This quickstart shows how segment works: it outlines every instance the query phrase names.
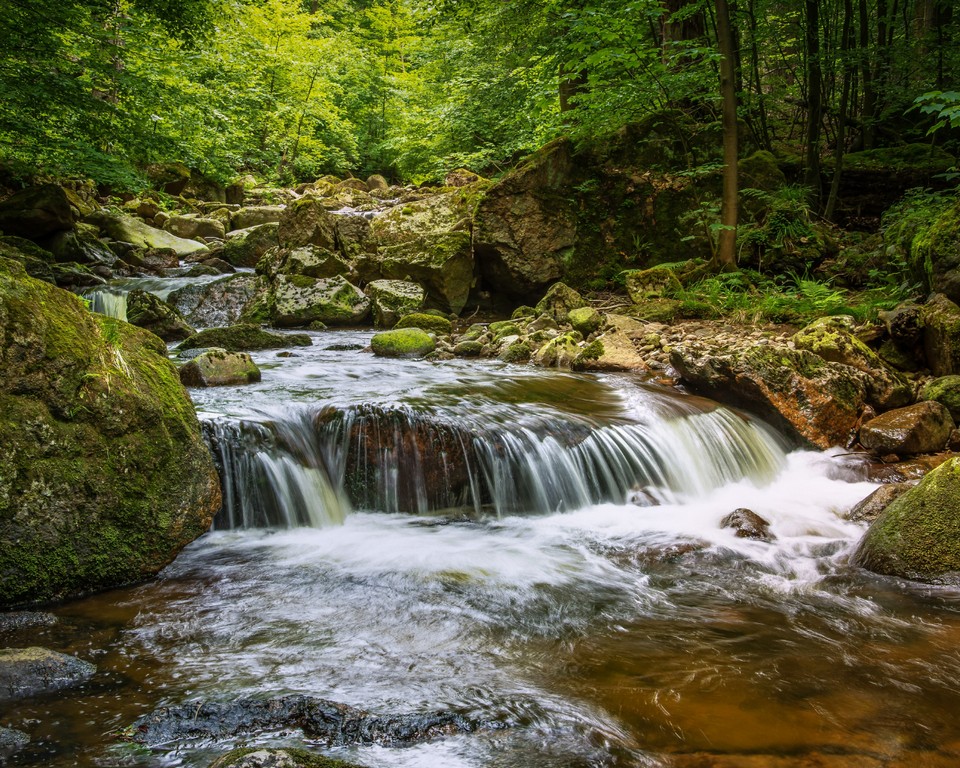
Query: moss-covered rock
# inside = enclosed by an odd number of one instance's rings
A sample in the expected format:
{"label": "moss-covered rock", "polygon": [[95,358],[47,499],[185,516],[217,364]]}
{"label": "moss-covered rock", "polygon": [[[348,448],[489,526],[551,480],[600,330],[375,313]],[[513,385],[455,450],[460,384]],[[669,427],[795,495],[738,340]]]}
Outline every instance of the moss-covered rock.
{"label": "moss-covered rock", "polygon": [[263,287],[259,277],[247,274],[236,274],[211,282],[190,284],[171,293],[168,298],[168,303],[175,307],[191,325],[202,327],[212,327],[229,325],[237,322],[246,306]]}
{"label": "moss-covered rock", "polygon": [[415,313],[422,307],[427,295],[422,287],[415,283],[409,281],[387,280],[377,280],[369,283],[364,291],[371,301],[371,309],[375,326],[381,328],[392,328],[402,316]]}
{"label": "moss-covered rock", "polygon": [[196,241],[182,238],[151,226],[136,218],[120,214],[99,211],[87,217],[84,221],[93,225],[112,240],[131,244],[144,249],[170,249],[180,258],[208,250],[207,246]]}
{"label": "moss-covered rock", "polygon": [[387,357],[422,357],[434,351],[436,345],[434,339],[424,330],[414,327],[409,327],[381,332],[374,335],[371,341],[371,347],[375,355]]}
{"label": "moss-covered rock", "polygon": [[521,333],[521,327],[515,322],[511,320],[507,321],[499,321],[490,323],[487,330],[491,334],[493,343],[498,343],[509,336],[519,336]]}
{"label": "moss-covered rock", "polygon": [[266,223],[230,232],[220,253],[221,257],[229,263],[236,267],[254,268],[267,251],[279,245],[279,223]]}
{"label": "moss-covered rock", "polygon": [[215,218],[202,217],[190,214],[172,215],[163,223],[163,230],[181,238],[190,239],[224,239],[226,231],[223,222]]}
{"label": "moss-covered rock", "polygon": [[24,268],[27,274],[36,279],[55,284],[55,277],[52,267],[54,259],[52,254],[26,239],[12,236],[2,236],[0,240],[0,258],[10,259],[19,262]]}
{"label": "moss-covered rock", "polygon": [[960,582],[960,515],[957,504],[960,493],[960,458],[954,458],[934,469],[915,487],[905,492],[886,507],[861,540],[852,558],[855,564],[878,573],[929,582],[946,582],[954,584]]}
{"label": "moss-covered rock", "polygon": [[287,206],[277,205],[270,206],[256,206],[242,207],[231,214],[231,230],[245,230],[270,224],[278,224]]}
{"label": "moss-covered rock", "polygon": [[919,229],[911,244],[908,257],[911,272],[922,279],[925,288],[929,291],[943,293],[953,302],[960,303],[960,199],[957,199],[927,226]]}
{"label": "moss-covered rock", "polygon": [[472,358],[473,357],[479,357],[484,349],[484,345],[480,342],[475,340],[465,339],[458,342],[453,349],[453,354],[458,357]]}
{"label": "moss-covered rock", "polygon": [[581,333],[573,331],[560,335],[544,344],[534,354],[532,362],[543,367],[566,368],[572,368],[574,362],[580,352]]}
{"label": "moss-covered rock", "polygon": [[69,200],[63,189],[55,184],[46,184],[21,190],[0,202],[0,231],[7,235],[21,236],[35,241],[46,238],[55,233],[71,229],[73,222],[73,217]]}
{"label": "moss-covered rock", "polygon": [[888,411],[865,423],[860,430],[860,441],[863,446],[881,455],[896,454],[901,456],[922,453],[931,453],[943,450],[955,426],[954,422],[947,408],[938,402],[930,400],[918,403],[911,406]]}
{"label": "moss-covered rock", "polygon": [[281,246],[288,249],[311,245],[317,246],[331,251],[335,250],[335,239],[336,217],[327,211],[321,201],[311,197],[306,197],[293,203],[284,210],[279,221],[278,237]]}
{"label": "moss-covered rock", "polygon": [[585,336],[587,336],[599,330],[604,324],[604,315],[592,307],[580,307],[569,311],[567,319],[571,326]]}
{"label": "moss-covered rock", "polygon": [[219,482],[192,405],[166,355],[166,347],[155,335],[118,320],[89,312],[76,296],[26,276],[18,264],[0,259],[0,444],[0,541],[0,606],[62,598],[149,578],[172,560],[181,548],[207,530],[220,504]]}
{"label": "moss-covered rock", "polygon": [[499,359],[507,363],[524,363],[530,360],[534,350],[530,342],[526,340],[517,338],[510,343],[503,346],[499,355]]}
{"label": "moss-covered rock", "polygon": [[209,347],[218,347],[232,352],[290,348],[295,347],[307,347],[312,345],[311,337],[304,333],[287,333],[281,334],[269,332],[253,324],[240,324],[227,327],[206,329],[192,335],[179,345],[178,351]]}
{"label": "moss-covered rock", "polygon": [[960,307],[946,296],[938,293],[931,297],[922,307],[921,314],[923,329],[923,347],[930,369],[935,376],[946,376],[960,373]]}
{"label": "moss-covered rock", "polygon": [[921,400],[939,402],[947,408],[955,422],[960,423],[960,375],[952,375],[938,378],[927,383],[921,393]]}
{"label": "moss-covered rock", "polygon": [[666,266],[656,266],[645,270],[637,270],[629,271],[626,276],[626,284],[627,292],[632,302],[640,304],[650,299],[669,298],[676,296],[682,289],[681,283],[674,270]]}
{"label": "moss-covered rock", "polygon": [[96,667],[92,664],[72,656],[39,647],[9,648],[0,649],[0,700],[9,699],[17,699],[44,692],[52,692],[78,685],[91,677],[96,671]]}
{"label": "moss-covered rock", "polygon": [[203,387],[232,386],[256,383],[261,380],[261,372],[247,352],[232,352],[219,348],[209,348],[190,360],[180,368],[179,374],[182,383],[189,387]]}
{"label": "moss-covered rock", "polygon": [[112,266],[117,262],[117,256],[97,237],[97,229],[91,225],[78,224],[72,229],[60,232],[44,241],[45,245],[54,256],[57,261],[63,263],[75,263],[91,265],[101,265]]}
{"label": "moss-covered rock", "polygon": [[139,289],[135,289],[127,294],[126,319],[132,324],[150,331],[165,341],[177,341],[185,339],[194,334],[195,331],[177,309],[155,295]]}
{"label": "moss-covered rock", "polygon": [[243,317],[255,322],[261,319],[258,315],[261,311],[269,322],[279,327],[301,327],[317,321],[330,325],[355,325],[364,321],[369,315],[370,301],[361,291],[341,276],[324,279],[316,279],[300,275],[279,275],[266,289],[264,295],[254,301],[245,309]]}
{"label": "moss-covered rock", "polygon": [[446,335],[451,333],[452,327],[452,323],[447,318],[431,314],[417,312],[408,314],[404,316],[396,323],[395,327],[399,329],[404,328],[417,328],[440,335]]}
{"label": "moss-covered rock", "polygon": [[425,288],[429,305],[457,315],[463,310],[475,281],[474,259],[471,238],[469,232],[447,232],[427,235],[395,245],[381,248],[380,269],[384,278],[415,281]]}
{"label": "moss-covered rock", "polygon": [[339,254],[322,247],[312,245],[308,245],[281,252],[282,256],[277,270],[280,274],[303,275],[315,278],[331,278],[339,275],[349,280],[352,276],[353,271],[351,265]]}
{"label": "moss-covered rock", "polygon": [[568,314],[570,310],[587,306],[586,302],[578,292],[563,283],[557,283],[553,284],[535,307],[536,315],[547,315],[558,323],[566,323]]}
{"label": "moss-covered rock", "polygon": [[616,330],[610,330],[599,336],[593,341],[582,348],[573,362],[572,366],[574,370],[606,371],[647,371],[647,366],[631,339],[623,332]]}

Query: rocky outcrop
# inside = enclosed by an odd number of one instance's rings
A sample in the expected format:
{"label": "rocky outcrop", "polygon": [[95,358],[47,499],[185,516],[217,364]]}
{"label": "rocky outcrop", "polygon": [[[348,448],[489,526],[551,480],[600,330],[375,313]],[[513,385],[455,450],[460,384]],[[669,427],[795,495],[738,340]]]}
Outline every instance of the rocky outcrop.
{"label": "rocky outcrop", "polygon": [[231,215],[231,230],[245,230],[251,228],[279,222],[287,206],[252,206],[240,208]]}
{"label": "rocky outcrop", "polygon": [[225,349],[211,348],[194,357],[181,367],[179,373],[181,382],[188,387],[203,387],[234,386],[255,383],[261,381],[261,372],[248,353],[240,352],[229,352]]}
{"label": "rocky outcrop", "polygon": [[941,293],[955,303],[960,303],[960,199],[944,210],[928,226],[920,228],[910,245],[908,258],[913,274],[922,280],[925,288],[930,292]]}
{"label": "rocky outcrop", "polygon": [[458,314],[463,310],[475,281],[474,276],[474,258],[470,235],[464,231],[426,235],[410,241],[382,248],[380,255],[380,271],[385,278],[397,280],[410,280],[423,286],[427,294],[427,304],[434,308]]}
{"label": "rocky outcrop", "polygon": [[241,318],[250,322],[266,322],[279,327],[303,327],[317,322],[329,325],[355,325],[364,321],[370,313],[370,300],[356,287],[340,276],[323,279],[316,279],[302,275],[279,275],[264,288],[245,309]]}
{"label": "rocky outcrop", "polygon": [[177,309],[153,294],[137,289],[127,294],[126,301],[127,308],[126,313],[127,321],[153,333],[165,341],[178,341],[183,340],[193,335],[195,331]]}
{"label": "rocky outcrop", "polygon": [[240,324],[227,327],[208,329],[192,335],[179,345],[178,351],[210,347],[218,347],[232,352],[290,348],[295,347],[308,347],[312,345],[311,336],[301,333],[273,333],[251,324]]}
{"label": "rocky outcrop", "polygon": [[901,456],[922,453],[933,453],[943,450],[955,426],[953,419],[946,407],[936,401],[925,401],[914,405],[889,411],[865,423],[860,430],[860,442],[864,447],[881,455],[894,454]]}
{"label": "rocky outcrop", "polygon": [[852,558],[855,564],[877,573],[928,582],[960,584],[960,516],[957,512],[956,500],[960,495],[960,459],[954,458],[931,471],[916,487],[909,489],[886,507],[861,540]]}
{"label": "rocky outcrop", "polygon": [[123,322],[90,312],[76,296],[27,277],[18,264],[0,259],[0,411],[4,416],[0,423],[0,527],[0,606],[63,598],[148,578],[170,562],[181,548],[207,530],[220,504],[219,483],[192,405],[166,355],[165,345],[154,335]]}
{"label": "rocky outcrop", "polygon": [[38,647],[0,649],[0,700],[18,699],[40,693],[56,691],[78,685],[92,676],[96,671],[96,667],[92,664],[69,655]]}

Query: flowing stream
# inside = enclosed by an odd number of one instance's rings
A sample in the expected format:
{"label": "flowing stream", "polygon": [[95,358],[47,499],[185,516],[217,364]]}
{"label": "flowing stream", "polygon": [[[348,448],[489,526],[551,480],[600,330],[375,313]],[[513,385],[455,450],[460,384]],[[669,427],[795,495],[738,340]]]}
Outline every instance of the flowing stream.
{"label": "flowing stream", "polygon": [[[193,392],[224,482],[225,506],[210,532],[192,545],[154,582],[78,600],[56,609],[59,625],[29,631],[21,640],[71,652],[98,664],[98,675],[79,691],[24,701],[3,723],[32,732],[35,742],[10,765],[206,766],[230,744],[192,743],[148,753],[117,742],[117,734],[157,706],[293,693],[321,696],[379,713],[453,710],[497,726],[409,747],[345,746],[325,752],[366,765],[426,768],[633,766],[944,766],[960,765],[960,601],[957,592],[883,580],[849,567],[846,556],[864,529],[841,515],[872,490],[851,458],[835,453],[792,452],[763,424],[699,398],[683,396],[622,376],[578,375],[482,361],[429,362],[379,359],[364,351],[369,333],[316,332],[312,349],[254,354],[264,373],[260,384]],[[769,520],[773,542],[740,538],[720,520],[742,506]],[[243,743],[304,744],[299,733],[253,735]]]}

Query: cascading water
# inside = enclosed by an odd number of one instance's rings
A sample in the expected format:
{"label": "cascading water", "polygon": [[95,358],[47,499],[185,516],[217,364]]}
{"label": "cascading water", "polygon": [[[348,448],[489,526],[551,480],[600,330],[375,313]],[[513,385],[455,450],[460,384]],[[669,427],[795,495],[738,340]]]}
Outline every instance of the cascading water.
{"label": "cascading water", "polygon": [[83,295],[89,302],[89,307],[91,311],[121,320],[127,320],[127,292],[108,288],[100,288],[88,292]]}

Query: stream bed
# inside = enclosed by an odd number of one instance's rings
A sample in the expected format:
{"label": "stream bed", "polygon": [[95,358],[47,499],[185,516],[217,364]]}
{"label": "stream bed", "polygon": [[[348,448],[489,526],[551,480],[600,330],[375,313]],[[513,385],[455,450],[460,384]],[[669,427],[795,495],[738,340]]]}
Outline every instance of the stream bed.
{"label": "stream bed", "polygon": [[[298,693],[327,698],[381,714],[453,710],[492,727],[408,747],[346,746],[322,751],[375,768],[574,768],[588,766],[949,766],[960,762],[960,592],[874,577],[847,565],[847,555],[864,530],[841,515],[873,490],[849,455],[792,451],[766,426],[706,401],[646,385],[629,376],[572,374],[493,362],[384,360],[364,351],[369,332],[316,332],[310,349],[253,354],[264,374],[260,384],[192,392],[223,474],[227,503],[212,527],[153,582],[100,594],[55,608],[60,623],[4,639],[69,652],[97,664],[98,674],[78,690],[19,702],[1,721],[32,734],[33,744],[8,763],[17,766],[205,766],[233,744],[305,744],[298,732],[252,734],[236,742],[172,744],[150,751],[123,742],[134,720],[162,706]],[[741,538],[719,522],[736,508],[749,508],[771,523],[772,542]]]}

